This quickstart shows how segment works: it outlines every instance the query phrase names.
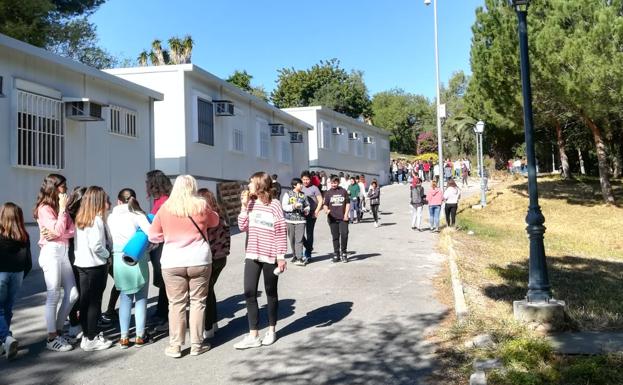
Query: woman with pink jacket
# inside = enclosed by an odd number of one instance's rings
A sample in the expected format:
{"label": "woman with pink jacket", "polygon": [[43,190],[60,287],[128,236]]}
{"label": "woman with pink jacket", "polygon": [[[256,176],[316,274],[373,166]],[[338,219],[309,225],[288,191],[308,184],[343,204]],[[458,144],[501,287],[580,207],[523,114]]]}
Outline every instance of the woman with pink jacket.
{"label": "woman with pink jacket", "polygon": [[431,231],[439,232],[439,227],[441,207],[443,199],[443,194],[441,190],[437,185],[437,181],[433,180],[431,183],[431,187],[427,194],[427,200],[429,208],[429,212],[430,228]]}
{"label": "woman with pink jacket", "polygon": [[[72,345],[60,335],[64,322],[78,297],[78,292],[71,264],[68,257],[69,239],[73,237],[75,232],[74,224],[67,210],[66,178],[58,174],[49,174],[43,181],[37,199],[34,211],[34,217],[37,221],[40,231],[39,245],[41,248],[39,258],[39,264],[43,271],[47,293],[45,312],[48,336],[46,348],[50,350],[62,352],[72,350]],[[61,305],[57,312],[61,286],[64,293]]]}
{"label": "woman with pink jacket", "polygon": [[177,177],[169,197],[156,214],[149,231],[149,240],[154,243],[164,242],[161,259],[162,274],[169,303],[169,345],[165,351],[165,355],[175,358],[181,357],[181,346],[185,344],[186,324],[186,305],[190,300],[190,317],[189,324],[191,344],[190,355],[199,355],[209,350],[210,344],[203,344],[204,317],[212,266],[212,257],[206,234],[207,229],[219,225],[219,215],[209,207],[206,200],[198,196],[196,179],[189,175],[182,175]]}

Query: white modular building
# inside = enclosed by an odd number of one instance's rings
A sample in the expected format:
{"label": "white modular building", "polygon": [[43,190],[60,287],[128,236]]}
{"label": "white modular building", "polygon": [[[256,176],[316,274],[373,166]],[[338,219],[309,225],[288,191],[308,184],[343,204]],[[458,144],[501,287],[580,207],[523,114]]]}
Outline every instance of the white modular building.
{"label": "white modular building", "polygon": [[38,240],[38,231],[32,215],[32,210],[43,178],[50,173],[58,173],[66,176],[69,192],[76,186],[99,185],[107,191],[113,202],[119,190],[126,187],[134,188],[144,208],[149,208],[145,192],[145,173],[153,167],[153,101],[164,99],[162,94],[96,69],[0,34],[0,179],[2,183],[0,190],[0,202],[11,201],[21,206],[34,243]]}
{"label": "white modular building", "polygon": [[246,181],[254,172],[263,171],[278,175],[281,185],[288,186],[292,178],[308,168],[308,131],[312,129],[310,125],[223,80],[193,64],[171,65],[114,69],[106,71],[122,78],[164,93],[164,101],[155,103],[155,166],[172,178],[183,173],[193,175],[201,185],[217,191],[222,184]]}
{"label": "white modular building", "polygon": [[389,167],[390,163],[389,132],[343,114],[336,112],[329,108],[321,106],[313,106],[311,107],[289,108],[282,110],[310,124],[314,128],[309,134],[309,164],[311,170],[319,171],[324,170],[328,175],[343,172],[352,176],[364,174],[368,182],[376,178],[381,185],[389,183]]}

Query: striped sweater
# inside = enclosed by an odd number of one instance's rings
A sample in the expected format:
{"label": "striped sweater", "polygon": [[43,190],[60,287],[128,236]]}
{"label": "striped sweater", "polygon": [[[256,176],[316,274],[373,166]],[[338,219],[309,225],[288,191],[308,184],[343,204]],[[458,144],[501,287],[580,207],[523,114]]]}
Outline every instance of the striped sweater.
{"label": "striped sweater", "polygon": [[248,206],[247,211],[242,210],[238,217],[238,226],[240,230],[248,233],[246,252],[246,258],[262,262],[274,264],[277,259],[283,260],[287,249],[286,226],[281,205],[278,199],[273,199],[269,205],[265,205],[259,200],[251,201]]}

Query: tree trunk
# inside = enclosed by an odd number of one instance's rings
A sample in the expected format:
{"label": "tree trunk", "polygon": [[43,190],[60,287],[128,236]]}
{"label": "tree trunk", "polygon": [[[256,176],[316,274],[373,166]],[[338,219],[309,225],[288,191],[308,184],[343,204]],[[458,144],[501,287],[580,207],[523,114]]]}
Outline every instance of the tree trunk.
{"label": "tree trunk", "polygon": [[580,148],[578,147],[577,149],[579,162],[580,166],[580,171],[582,175],[586,175],[585,167],[584,162]]}
{"label": "tree trunk", "polygon": [[613,147],[613,178],[620,178],[621,176],[623,164],[622,163],[621,145],[616,143],[614,143],[612,149]]}
{"label": "tree trunk", "polygon": [[610,181],[609,168],[605,145],[603,141],[601,130],[590,118],[585,115],[583,115],[585,121],[591,130],[595,144],[598,161],[598,165],[600,180],[600,182],[603,198],[606,203],[615,203],[615,202]]}
{"label": "tree trunk", "polygon": [[562,132],[562,126],[559,120],[555,118],[554,122],[557,138],[557,144],[559,149],[559,153],[562,170],[562,178],[566,180],[572,177],[569,165],[568,157],[567,156],[565,146],[565,141]]}

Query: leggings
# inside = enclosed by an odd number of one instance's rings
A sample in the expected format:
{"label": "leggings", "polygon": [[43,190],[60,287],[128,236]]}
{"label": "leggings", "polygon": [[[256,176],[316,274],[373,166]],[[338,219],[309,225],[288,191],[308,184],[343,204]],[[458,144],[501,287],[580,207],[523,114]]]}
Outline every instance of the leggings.
{"label": "leggings", "polygon": [[[71,264],[74,277],[78,292],[80,291],[79,284],[79,277],[77,269],[74,265],[75,258],[74,249],[74,240],[73,238],[69,240],[69,251],[68,256]],[[69,314],[70,326],[75,327],[80,325],[78,313],[79,309],[79,303],[80,302],[76,301],[73,306]]]}
{"label": "leggings", "polygon": [[80,320],[83,332],[85,337],[91,340],[97,335],[99,330],[97,326],[97,322],[100,316],[101,312],[102,297],[107,283],[107,265],[92,267],[77,267],[80,278]]}
{"label": "leggings", "polygon": [[131,317],[132,304],[135,302],[135,314],[136,336],[144,337],[145,335],[146,312],[147,306],[147,295],[149,286],[147,282],[138,292],[131,294],[120,293],[120,304],[119,313],[120,333],[122,338],[127,338],[128,336]]}
{"label": "leggings", "polygon": [[267,298],[269,326],[276,326],[278,315],[278,294],[277,290],[278,278],[273,272],[277,264],[264,263],[256,260],[245,259],[244,276],[244,293],[246,302],[249,330],[259,330],[259,312],[257,298],[257,290],[259,282],[260,274],[263,273],[264,283]]}
{"label": "leggings", "polygon": [[209,285],[209,290],[206,302],[205,315],[205,320],[204,322],[206,330],[211,330],[214,324],[218,322],[217,308],[217,304],[216,297],[214,291],[214,287],[222,270],[226,266],[227,258],[213,258],[212,263],[212,271],[210,276]]}
{"label": "leggings", "polygon": [[448,226],[454,226],[456,222],[456,216],[457,208],[458,204],[450,204],[446,203],[445,208],[445,214],[446,222]]}
{"label": "leggings", "polygon": [[[68,246],[57,242],[49,242],[41,248],[39,259],[39,264],[43,271],[47,293],[45,309],[45,315],[48,334],[62,330],[63,324],[69,313],[73,305],[78,300],[78,292],[72,268],[68,258]],[[60,298],[60,290],[63,286],[63,298],[60,308],[57,309]]]}
{"label": "leggings", "polygon": [[378,222],[378,211],[379,205],[375,204],[376,205],[370,205],[371,210],[373,215],[374,221],[374,222]]}

